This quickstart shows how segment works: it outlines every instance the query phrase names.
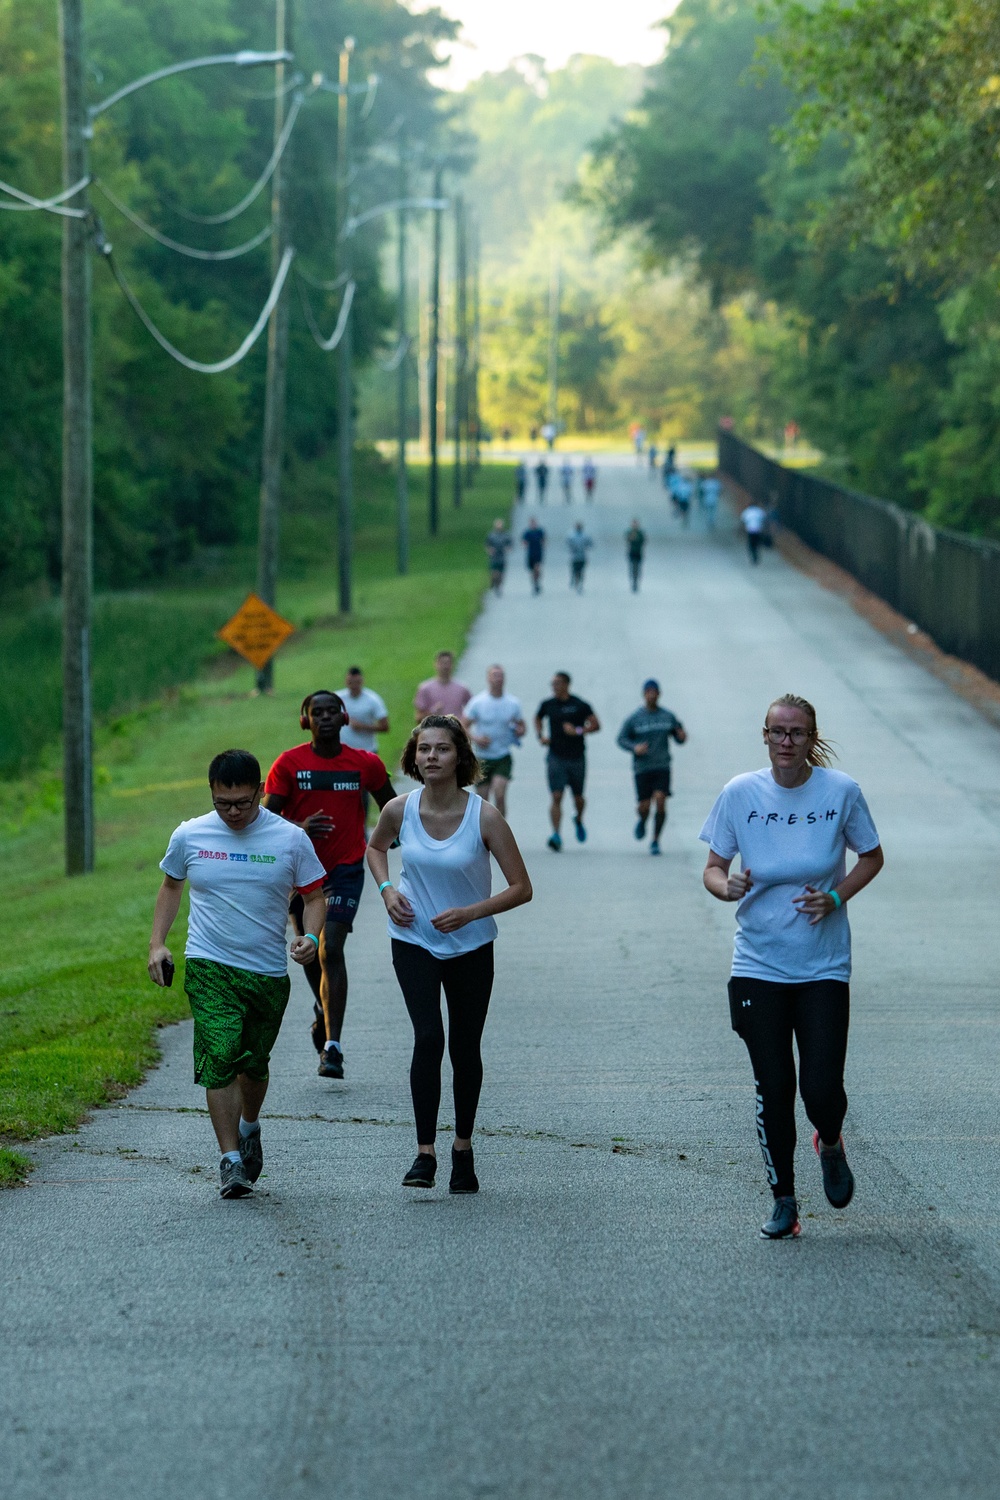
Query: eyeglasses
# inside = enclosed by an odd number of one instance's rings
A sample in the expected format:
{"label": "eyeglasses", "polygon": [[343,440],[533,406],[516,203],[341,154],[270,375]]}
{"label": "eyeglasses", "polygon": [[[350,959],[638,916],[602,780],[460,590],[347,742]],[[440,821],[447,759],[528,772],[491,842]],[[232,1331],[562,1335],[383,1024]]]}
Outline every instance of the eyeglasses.
{"label": "eyeglasses", "polygon": [[247,813],[254,805],[259,795],[259,788],[251,799],[241,799],[233,801],[212,799],[214,808],[220,813],[233,812],[239,814]]}
{"label": "eyeglasses", "polygon": [[771,745],[781,745],[786,738],[794,745],[801,745],[813,737],[813,732],[800,727],[786,729],[778,727],[764,726],[764,734]]}

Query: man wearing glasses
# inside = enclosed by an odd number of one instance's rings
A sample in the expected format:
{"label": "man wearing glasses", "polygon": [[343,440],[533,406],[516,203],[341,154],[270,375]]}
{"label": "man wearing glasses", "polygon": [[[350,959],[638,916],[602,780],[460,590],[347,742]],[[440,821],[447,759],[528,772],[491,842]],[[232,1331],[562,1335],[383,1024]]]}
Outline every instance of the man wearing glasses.
{"label": "man wearing glasses", "polygon": [[166,939],[179,911],[185,880],[191,888],[184,985],[194,1018],[194,1082],[206,1088],[208,1109],[221,1151],[221,1197],[246,1197],[263,1168],[259,1115],[269,1082],[268,1063],[290,994],[285,938],[289,895],[296,890],[303,900],[303,933],[291,941],[290,956],[301,965],[315,958],[326,914],[323,867],[306,832],[260,806],[261,770],[257,759],[246,750],[227,750],[214,758],[208,770],[214,811],[185,822],[174,831],[160,866],[165,877],[157,897],[147,967],[154,984],[170,985],[174,964]]}

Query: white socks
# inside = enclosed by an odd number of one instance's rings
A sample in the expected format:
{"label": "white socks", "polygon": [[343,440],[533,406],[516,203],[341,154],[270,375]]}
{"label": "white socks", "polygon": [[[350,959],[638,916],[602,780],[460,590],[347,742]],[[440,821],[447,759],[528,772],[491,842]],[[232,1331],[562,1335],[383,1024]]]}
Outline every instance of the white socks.
{"label": "white socks", "polygon": [[239,1123],[239,1134],[241,1139],[245,1139],[254,1134],[259,1133],[260,1127],[259,1121],[248,1122],[241,1116]]}
{"label": "white socks", "polygon": [[241,1157],[240,1152],[237,1150],[223,1153],[221,1160],[224,1162],[229,1161],[235,1164],[241,1162]]}

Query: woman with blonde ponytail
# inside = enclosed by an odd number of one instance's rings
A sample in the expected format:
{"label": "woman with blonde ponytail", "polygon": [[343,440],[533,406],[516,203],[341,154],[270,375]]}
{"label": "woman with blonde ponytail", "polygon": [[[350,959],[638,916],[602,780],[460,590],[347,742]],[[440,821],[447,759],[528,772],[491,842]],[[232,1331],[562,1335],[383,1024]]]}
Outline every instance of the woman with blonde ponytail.
{"label": "woman with blonde ponytail", "polygon": [[[834,1207],[845,1208],[853,1196],[854,1182],[840,1133],[848,1105],[843,1083],[848,1034],[851,951],[846,904],[877,876],[884,862],[878,834],[858,783],[830,766],[834,751],[818,732],[815,708],[803,697],[786,694],[770,703],[762,730],[771,765],[730,780],[718,798],[699,836],[710,848],[703,884],[718,900],[737,903],[737,928],[729,996],[732,1026],[748,1047],[756,1083],[756,1124],[767,1176],[775,1200],[773,1214],[760,1230],[768,1240],[798,1236],[800,1227],[794,1181],[796,1068],[793,1042],[798,1051],[799,1087],[807,1115],[815,1129],[813,1144],[819,1157],[826,1196]],[[848,849],[858,856],[849,874],[845,863]],[[741,871],[729,873],[738,853]]]}

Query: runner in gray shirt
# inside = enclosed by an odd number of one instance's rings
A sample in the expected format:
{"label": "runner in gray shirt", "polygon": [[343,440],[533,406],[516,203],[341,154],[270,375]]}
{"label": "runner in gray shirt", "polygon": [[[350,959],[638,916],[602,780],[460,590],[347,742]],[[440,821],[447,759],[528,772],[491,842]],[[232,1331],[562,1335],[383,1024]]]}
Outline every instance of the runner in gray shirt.
{"label": "runner in gray shirt", "polygon": [[671,742],[684,743],[687,737],[683,726],[673,713],[659,705],[660,686],[655,679],[648,679],[643,685],[644,704],[625,720],[617,737],[617,745],[632,754],[637,800],[637,820],[634,831],[637,841],[645,837],[651,803],[655,803],[653,838],[650,845],[650,854],[661,854],[659,839],[667,817],[666,800],[671,793]]}

